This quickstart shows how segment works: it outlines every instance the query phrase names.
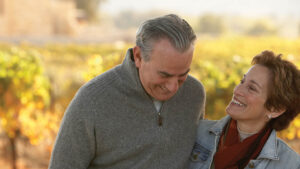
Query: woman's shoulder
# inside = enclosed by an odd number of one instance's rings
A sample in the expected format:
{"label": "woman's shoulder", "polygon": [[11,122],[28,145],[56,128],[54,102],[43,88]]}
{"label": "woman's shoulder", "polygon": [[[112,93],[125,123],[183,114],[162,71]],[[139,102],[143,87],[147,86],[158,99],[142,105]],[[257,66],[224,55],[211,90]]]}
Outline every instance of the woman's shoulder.
{"label": "woman's shoulder", "polygon": [[207,129],[218,130],[222,130],[223,128],[227,123],[230,119],[230,117],[228,116],[227,116],[223,117],[223,118],[219,120],[215,120],[203,119],[199,121],[198,130],[201,129],[199,130]]}
{"label": "woman's shoulder", "polygon": [[218,121],[219,120],[213,120],[205,119],[201,119],[199,122],[199,127],[203,127],[207,128],[207,127],[215,125]]}
{"label": "woman's shoulder", "polygon": [[200,138],[206,137],[209,138],[214,139],[216,135],[220,135],[221,131],[222,133],[223,128],[227,123],[230,118],[227,116],[219,120],[212,120],[204,119],[199,121],[199,123],[197,131],[197,137]]}
{"label": "woman's shoulder", "polygon": [[[287,143],[280,139],[281,138],[276,137],[276,147],[273,151],[277,152],[274,155],[276,156],[272,156],[266,159],[269,159],[268,166],[267,168],[274,169],[280,169],[284,168],[293,169],[300,169],[300,158],[299,154],[294,151]],[[270,155],[269,153],[268,155]]]}
{"label": "woman's shoulder", "polygon": [[199,153],[205,156],[206,157],[211,153],[216,145],[215,146],[216,140],[216,136],[220,134],[222,131],[223,126],[221,120],[210,120],[204,119],[199,121],[199,125],[198,125],[196,141],[193,149],[193,153]]}
{"label": "woman's shoulder", "polygon": [[296,152],[284,141],[279,138],[277,138],[277,143],[279,160],[281,158],[283,158],[298,164],[300,167],[300,155]]}

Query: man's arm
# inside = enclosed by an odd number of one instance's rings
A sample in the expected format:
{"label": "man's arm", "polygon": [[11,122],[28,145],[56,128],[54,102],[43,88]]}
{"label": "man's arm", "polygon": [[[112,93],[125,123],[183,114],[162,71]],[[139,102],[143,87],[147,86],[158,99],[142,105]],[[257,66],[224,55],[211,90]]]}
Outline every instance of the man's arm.
{"label": "man's arm", "polygon": [[60,129],[57,136],[50,160],[49,169],[86,169],[89,165],[95,154],[95,145],[94,126],[94,122],[93,113],[89,106],[85,104],[88,102],[84,99],[77,96],[71,103],[66,112],[62,121]]}

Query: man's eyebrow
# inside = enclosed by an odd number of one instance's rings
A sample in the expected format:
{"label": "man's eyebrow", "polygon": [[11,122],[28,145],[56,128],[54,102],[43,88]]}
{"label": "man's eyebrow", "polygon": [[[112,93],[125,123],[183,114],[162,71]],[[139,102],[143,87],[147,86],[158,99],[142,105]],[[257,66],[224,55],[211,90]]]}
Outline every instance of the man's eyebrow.
{"label": "man's eyebrow", "polygon": [[166,77],[171,77],[175,75],[173,75],[163,71],[158,71],[158,73]]}
{"label": "man's eyebrow", "polygon": [[185,73],[178,75],[180,76],[184,76],[188,74],[190,70],[189,68]]}
{"label": "man's eyebrow", "polygon": [[[167,73],[167,72],[162,71],[158,71],[160,75],[161,74],[167,77],[170,77],[175,76],[175,75]],[[189,73],[190,69],[188,69],[185,73],[178,75],[180,76],[184,76]]]}

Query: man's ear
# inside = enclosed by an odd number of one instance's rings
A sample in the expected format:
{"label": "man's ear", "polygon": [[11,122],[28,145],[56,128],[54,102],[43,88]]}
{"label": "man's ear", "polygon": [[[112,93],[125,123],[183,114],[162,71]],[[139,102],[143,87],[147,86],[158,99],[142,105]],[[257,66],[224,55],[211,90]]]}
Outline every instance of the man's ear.
{"label": "man's ear", "polygon": [[272,110],[269,114],[270,117],[272,118],[276,118],[283,114],[286,110],[285,108],[282,108],[278,110],[272,109]]}
{"label": "man's ear", "polygon": [[141,48],[138,46],[134,46],[133,49],[133,53],[135,64],[137,68],[140,68],[142,59],[141,52]]}

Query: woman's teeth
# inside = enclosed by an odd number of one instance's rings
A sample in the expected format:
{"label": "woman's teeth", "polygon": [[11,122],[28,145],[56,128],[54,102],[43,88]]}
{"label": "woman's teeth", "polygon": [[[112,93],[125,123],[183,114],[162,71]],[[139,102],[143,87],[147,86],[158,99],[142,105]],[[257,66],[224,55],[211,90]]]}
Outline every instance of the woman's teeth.
{"label": "woman's teeth", "polygon": [[241,106],[245,106],[245,105],[234,99],[232,101],[233,103],[238,105]]}

